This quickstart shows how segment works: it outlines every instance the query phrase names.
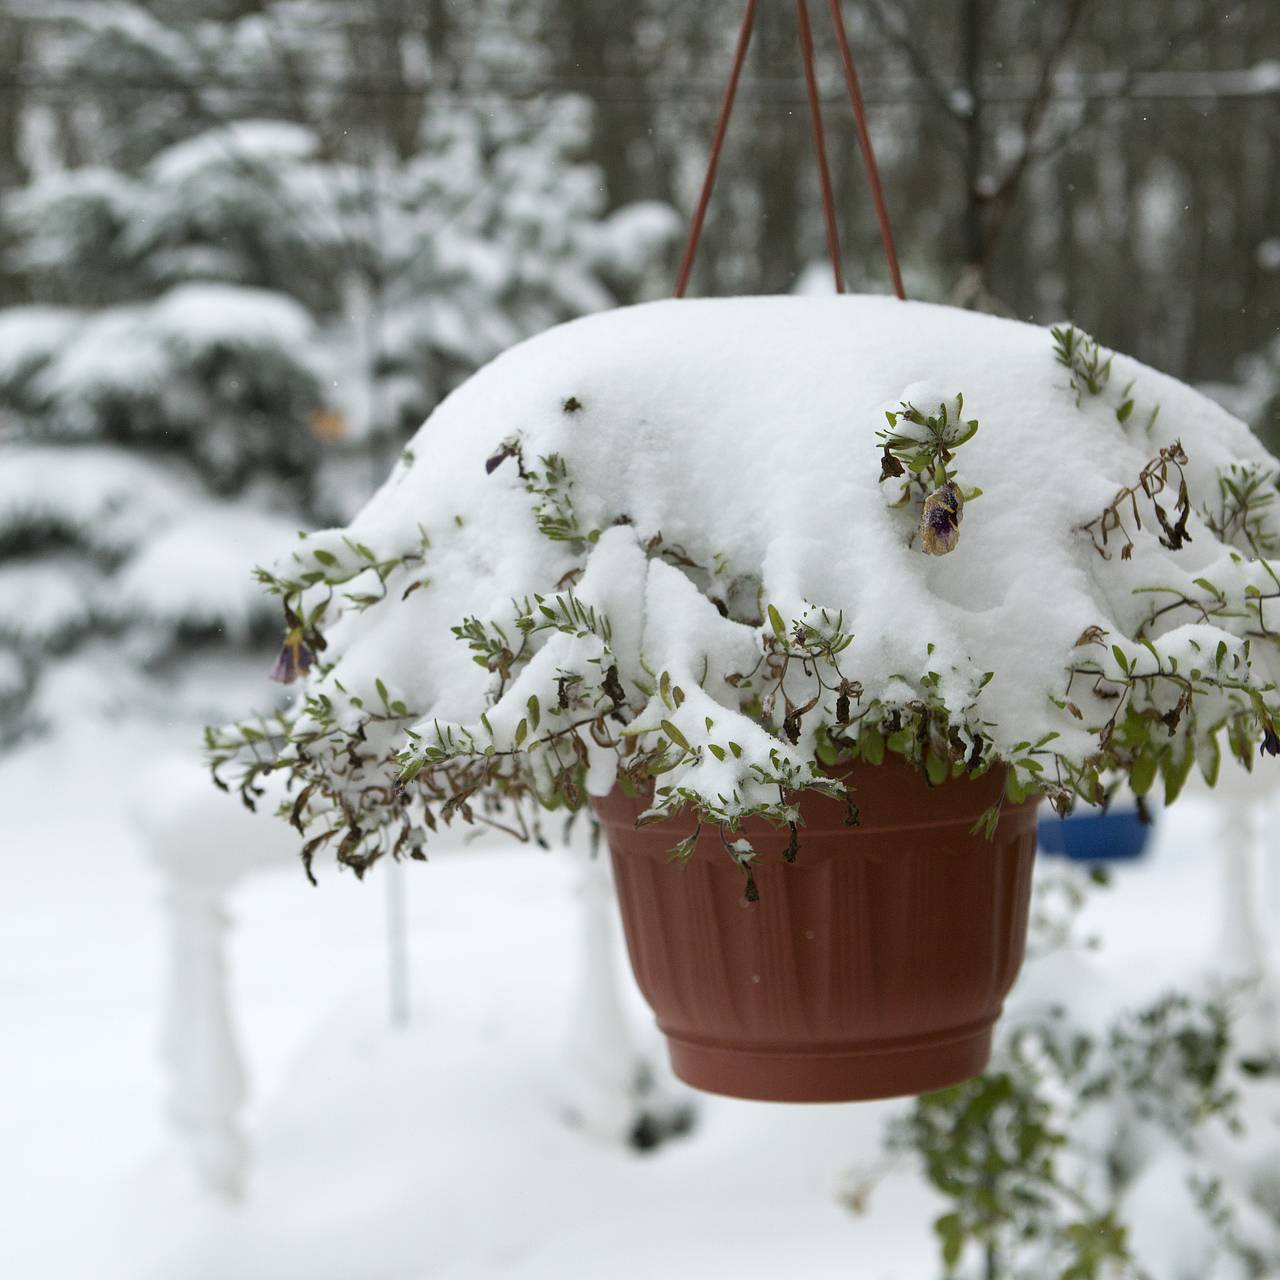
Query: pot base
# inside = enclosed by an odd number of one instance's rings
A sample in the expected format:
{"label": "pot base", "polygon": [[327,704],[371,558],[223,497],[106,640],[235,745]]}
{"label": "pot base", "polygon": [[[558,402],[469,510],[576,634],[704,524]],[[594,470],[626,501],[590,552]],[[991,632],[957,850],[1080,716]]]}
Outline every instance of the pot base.
{"label": "pot base", "polygon": [[857,797],[862,821],[851,827],[846,802],[827,795],[803,793],[798,856],[790,847],[787,830],[750,817],[737,828],[756,850],[751,864],[756,892],[747,899],[743,874],[711,822],[699,828],[685,864],[672,866],[670,850],[690,833],[690,814],[636,825],[648,805],[648,796],[616,790],[592,802],[608,837],[632,970],[669,1043],[674,1073],[693,1087],[740,1098],[782,1102],[842,1102],[916,1094],[955,1085],[982,1072],[989,1060],[992,1029],[1022,961],[1035,849],[1035,802],[1004,804],[992,839],[974,831],[976,821],[1002,798],[1006,783],[1002,769],[933,787],[905,760],[891,756],[880,766],[856,765],[841,777]]}
{"label": "pot base", "polygon": [[989,1061],[992,1045],[993,1023],[974,1029],[970,1028],[898,1046],[884,1045],[859,1049],[842,1046],[797,1053],[782,1051],[774,1053],[751,1048],[709,1045],[667,1036],[670,1059],[674,1074],[686,1084],[707,1092],[756,1101],[834,1103],[921,1094],[949,1087],[982,1073]]}

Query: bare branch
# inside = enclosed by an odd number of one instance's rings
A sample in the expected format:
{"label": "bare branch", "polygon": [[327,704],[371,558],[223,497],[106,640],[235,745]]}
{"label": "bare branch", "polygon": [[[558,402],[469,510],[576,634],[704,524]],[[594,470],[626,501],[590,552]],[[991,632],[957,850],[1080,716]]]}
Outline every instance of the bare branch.
{"label": "bare branch", "polygon": [[980,261],[984,266],[989,264],[1026,172],[1033,160],[1036,142],[1054,97],[1054,85],[1056,74],[1068,50],[1090,0],[1068,0],[1067,9],[1059,32],[1041,66],[1036,89],[1023,115],[1021,150],[998,185],[989,202],[990,211],[984,229]]}
{"label": "bare branch", "polygon": [[867,0],[866,6],[873,23],[882,38],[906,57],[916,77],[931,99],[942,108],[947,117],[957,123],[963,123],[969,113],[959,107],[953,93],[934,69],[920,47],[919,41],[911,32],[904,16],[895,9],[892,18],[881,0]]}
{"label": "bare branch", "polygon": [[1068,48],[1082,12],[1089,0],[1074,0],[1050,59],[1045,64],[1038,89],[1024,116],[1022,149],[988,201],[991,210],[984,239],[982,266],[989,265],[1026,173],[1032,167],[1053,157],[1095,122],[1091,117],[1107,105],[1130,98],[1146,76],[1162,69],[1186,47],[1212,30],[1219,20],[1211,5],[1205,2],[1196,18],[1171,33],[1162,48],[1150,58],[1133,61],[1122,74],[1112,92],[1089,97],[1079,115],[1047,137],[1042,136],[1056,97],[1053,86],[1057,70]]}

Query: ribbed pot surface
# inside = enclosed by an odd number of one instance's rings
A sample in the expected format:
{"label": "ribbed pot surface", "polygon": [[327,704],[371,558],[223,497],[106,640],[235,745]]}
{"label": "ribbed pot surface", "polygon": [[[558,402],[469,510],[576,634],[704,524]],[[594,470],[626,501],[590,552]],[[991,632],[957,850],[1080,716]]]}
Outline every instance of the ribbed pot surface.
{"label": "ribbed pot surface", "polygon": [[759,1100],[829,1102],[921,1093],[980,1074],[989,1060],[992,1028],[1023,959],[1036,840],[1035,801],[1005,806],[993,840],[969,832],[978,818],[1002,793],[1003,770],[931,788],[919,772],[896,756],[879,766],[856,765],[846,778],[862,814],[858,827],[845,826],[846,805],[815,793],[803,793],[799,858],[784,862],[789,833],[753,819],[741,827],[760,855],[754,866],[759,901],[744,902],[744,878],[712,827],[704,827],[693,856],[684,867],[669,860],[669,850],[694,828],[689,814],[636,829],[635,821],[649,801],[617,790],[592,802],[609,840],[628,950],[637,980],[668,1042],[677,1076],[703,1090]]}

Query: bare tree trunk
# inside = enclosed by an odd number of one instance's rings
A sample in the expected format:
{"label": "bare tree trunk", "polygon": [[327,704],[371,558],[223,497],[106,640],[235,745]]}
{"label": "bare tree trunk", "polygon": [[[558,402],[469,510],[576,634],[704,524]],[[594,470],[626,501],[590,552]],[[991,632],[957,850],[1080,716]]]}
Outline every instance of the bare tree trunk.
{"label": "bare tree trunk", "polygon": [[595,127],[589,158],[604,171],[610,207],[643,198],[662,198],[670,195],[664,178],[660,178],[658,166],[636,164],[636,144],[651,139],[655,122],[654,108],[640,54],[639,28],[646,17],[646,6],[637,0],[595,0],[558,6],[565,20],[566,40],[559,51],[557,76],[592,101]]}
{"label": "bare tree trunk", "polygon": [[401,160],[410,156],[417,149],[422,118],[423,101],[408,77],[405,59],[405,41],[418,28],[419,11],[406,0],[376,0],[350,29],[349,44],[354,75],[361,88],[353,118],[360,119],[371,107],[375,119],[369,121],[376,134],[375,145],[387,147]]}
{"label": "bare tree trunk", "polygon": [[977,285],[981,286],[984,267],[983,170],[983,106],[981,76],[984,12],[983,0],[963,0],[962,30],[964,81],[967,98],[964,126],[965,138],[965,181],[966,199],[964,235],[966,269],[975,273]]}
{"label": "bare tree trunk", "polygon": [[[23,185],[29,176],[21,149],[22,118],[26,103],[20,80],[27,48],[28,32],[25,22],[13,15],[0,12],[0,195]],[[22,295],[20,284],[6,270],[0,270],[0,305],[7,305],[19,300]],[[0,230],[0,261],[7,260],[8,236]]]}
{"label": "bare tree trunk", "polygon": [[[789,290],[804,259],[802,213],[817,213],[817,202],[808,198],[815,164],[804,113],[775,106],[762,108],[768,114],[756,132],[755,145],[739,152],[755,170],[761,218],[759,241],[759,289],[767,294]],[[762,5],[755,55],[756,74],[761,78],[800,73],[799,45],[794,10],[789,3]]]}

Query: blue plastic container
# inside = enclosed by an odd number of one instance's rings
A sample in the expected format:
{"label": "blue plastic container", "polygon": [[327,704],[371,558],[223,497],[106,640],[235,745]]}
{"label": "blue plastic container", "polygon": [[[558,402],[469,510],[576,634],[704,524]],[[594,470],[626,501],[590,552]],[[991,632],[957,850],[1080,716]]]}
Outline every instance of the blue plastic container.
{"label": "blue plastic container", "polygon": [[1044,853],[1063,856],[1072,861],[1084,863],[1101,863],[1134,861],[1144,857],[1148,846],[1153,825],[1141,822],[1136,809],[1121,809],[1106,811],[1081,808],[1064,819],[1051,812],[1038,820],[1038,845]]}

